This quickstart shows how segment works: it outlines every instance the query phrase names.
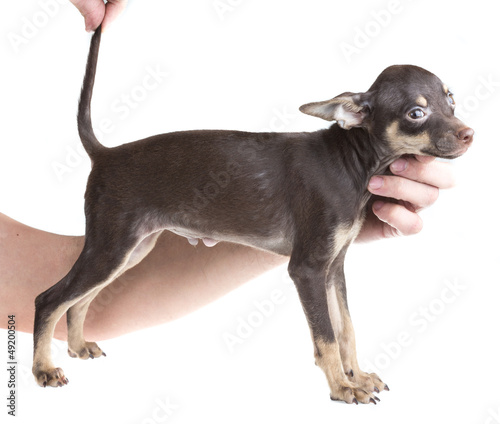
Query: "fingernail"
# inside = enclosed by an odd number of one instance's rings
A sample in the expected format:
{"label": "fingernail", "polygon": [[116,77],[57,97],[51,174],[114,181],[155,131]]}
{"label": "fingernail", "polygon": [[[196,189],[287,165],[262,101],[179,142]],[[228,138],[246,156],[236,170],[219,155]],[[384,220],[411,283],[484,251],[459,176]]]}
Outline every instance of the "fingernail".
{"label": "fingernail", "polygon": [[406,169],[408,165],[408,161],[406,159],[400,158],[398,159],[390,165],[390,168],[393,173],[397,173],[402,172]]}
{"label": "fingernail", "polygon": [[376,176],[374,177],[372,177],[369,182],[369,188],[374,189],[380,189],[383,185],[384,181],[382,177]]}
{"label": "fingernail", "polygon": [[373,209],[376,211],[380,210],[383,207],[384,203],[383,201],[375,201],[373,204]]}

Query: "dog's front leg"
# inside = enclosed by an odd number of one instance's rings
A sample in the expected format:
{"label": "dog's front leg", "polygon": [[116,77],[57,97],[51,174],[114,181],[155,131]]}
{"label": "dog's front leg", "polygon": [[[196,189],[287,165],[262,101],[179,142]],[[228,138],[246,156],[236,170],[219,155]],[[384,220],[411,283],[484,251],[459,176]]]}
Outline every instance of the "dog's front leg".
{"label": "dog's front leg", "polygon": [[343,368],[339,344],[331,324],[327,299],[327,281],[329,266],[328,258],[319,258],[312,253],[304,257],[304,249],[296,248],[292,254],[288,270],[291,277],[295,284],[310,328],[314,346],[314,352],[316,363],[325,373],[330,389],[330,396],[332,400],[342,400],[350,404],[359,402],[366,403],[370,402],[370,396],[365,392],[357,390],[355,385],[347,377]]}
{"label": "dog's front leg", "polygon": [[359,389],[368,393],[389,390],[387,385],[374,373],[369,374],[362,371],[358,365],[354,330],[348,309],[346,287],[344,272],[344,262],[345,250],[334,261],[330,268],[327,284],[327,291],[328,305],[333,328],[338,342],[343,368],[350,381]]}

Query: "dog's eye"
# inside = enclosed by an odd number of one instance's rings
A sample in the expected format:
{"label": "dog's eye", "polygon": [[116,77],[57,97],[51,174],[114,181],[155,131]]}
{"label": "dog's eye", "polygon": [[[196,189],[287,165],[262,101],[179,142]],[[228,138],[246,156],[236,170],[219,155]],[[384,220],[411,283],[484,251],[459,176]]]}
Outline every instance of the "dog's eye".
{"label": "dog's eye", "polygon": [[421,119],[425,116],[425,112],[422,109],[418,108],[414,108],[416,109],[412,109],[408,114],[408,115],[412,120],[416,120]]}
{"label": "dog's eye", "polygon": [[449,92],[448,91],[447,97],[448,95],[448,100],[450,104],[450,105],[454,106],[455,105],[455,101],[453,95],[453,93]]}

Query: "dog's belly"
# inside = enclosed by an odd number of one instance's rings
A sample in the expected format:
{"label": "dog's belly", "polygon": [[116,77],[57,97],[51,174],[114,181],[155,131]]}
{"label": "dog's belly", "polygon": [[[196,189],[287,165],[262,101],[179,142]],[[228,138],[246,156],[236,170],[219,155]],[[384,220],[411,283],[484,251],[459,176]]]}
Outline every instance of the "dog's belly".
{"label": "dog's belly", "polygon": [[203,233],[187,228],[165,228],[169,231],[186,238],[189,243],[196,246],[201,239],[206,246],[211,247],[220,242],[227,242],[245,245],[267,251],[282,255],[289,256],[292,249],[292,244],[289,238],[284,234],[278,231],[275,235],[241,234],[219,233],[215,231],[210,231]]}

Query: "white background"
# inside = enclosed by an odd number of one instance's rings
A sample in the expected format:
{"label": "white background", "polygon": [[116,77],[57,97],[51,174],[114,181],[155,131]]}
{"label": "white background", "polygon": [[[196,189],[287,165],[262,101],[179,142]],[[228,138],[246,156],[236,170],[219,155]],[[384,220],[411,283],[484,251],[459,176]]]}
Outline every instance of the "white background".
{"label": "white background", "polygon": [[[20,364],[17,422],[118,422],[123,423],[268,422],[419,423],[423,422],[486,423],[500,422],[499,310],[498,243],[498,110],[500,79],[498,14],[492,1],[393,1],[179,0],[131,1],[125,14],[103,35],[93,108],[95,126],[111,122],[112,130],[100,137],[108,147],[157,133],[186,129],[214,128],[259,131],[274,125],[284,131],[312,131],[326,126],[324,122],[298,113],[299,105],[329,98],[346,91],[365,91],[387,65],[409,63],[431,70],[452,88],[466,123],[476,130],[474,146],[454,164],[459,186],[442,194],[436,205],[422,214],[426,226],[419,236],[352,247],[346,265],[350,305],[356,332],[360,362],[364,368],[376,367],[392,391],[380,394],[381,404],[353,406],[329,401],[326,379],[315,365],[308,331],[298,299],[282,267],[182,320],[101,343],[109,357],[93,361],[74,361],[67,356],[65,343],[54,343],[54,358],[72,381],[65,389],[38,389],[31,375],[31,335],[19,334]],[[31,226],[62,234],[84,234],[83,193],[91,163],[80,153],[76,125],[76,107],[90,38],[76,9],[68,3],[26,0],[3,3],[0,18],[0,93],[0,211]],[[254,319],[255,331],[231,352],[222,337],[226,332],[235,335],[239,322]],[[163,75],[155,89],[140,89],[149,69],[159,69]],[[281,300],[262,320],[255,302],[269,301],[278,293]],[[135,106],[119,113],[112,108],[125,94],[136,98]],[[5,398],[7,373],[0,374],[1,399]],[[357,50],[349,56],[343,52],[348,44]],[[227,9],[218,11],[213,4],[226,5]]]}

